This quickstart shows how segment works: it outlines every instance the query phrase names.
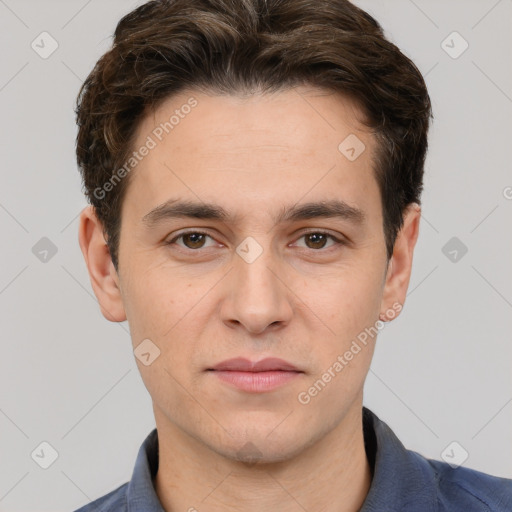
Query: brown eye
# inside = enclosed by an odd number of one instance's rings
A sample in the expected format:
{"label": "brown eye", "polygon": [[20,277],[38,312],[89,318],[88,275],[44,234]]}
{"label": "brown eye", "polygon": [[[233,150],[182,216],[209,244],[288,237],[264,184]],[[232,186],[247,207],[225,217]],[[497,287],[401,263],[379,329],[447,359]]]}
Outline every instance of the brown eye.
{"label": "brown eye", "polygon": [[[207,238],[211,238],[208,234],[200,232],[188,232],[177,236],[168,242],[167,241],[167,245],[171,245],[175,244],[186,249],[196,250],[205,247],[205,242]],[[176,242],[182,239],[182,243],[178,243]]]}
{"label": "brown eye", "polygon": [[[310,233],[306,235],[304,235],[307,242],[306,243],[307,247],[313,249],[321,249],[325,247],[327,240],[328,236],[322,233]],[[310,244],[312,245],[308,245],[308,242],[312,243]]]}
{"label": "brown eye", "polygon": [[[343,245],[343,241],[338,239],[328,232],[314,232],[304,233],[299,239],[305,239],[305,245],[301,247],[314,250],[319,251],[326,248],[326,250],[335,246],[339,246]],[[330,246],[326,246],[329,240],[333,242]]]}
{"label": "brown eye", "polygon": [[182,235],[183,241],[185,245],[187,248],[194,249],[201,248],[204,244],[204,240],[206,235],[199,233],[187,233],[189,234]]}

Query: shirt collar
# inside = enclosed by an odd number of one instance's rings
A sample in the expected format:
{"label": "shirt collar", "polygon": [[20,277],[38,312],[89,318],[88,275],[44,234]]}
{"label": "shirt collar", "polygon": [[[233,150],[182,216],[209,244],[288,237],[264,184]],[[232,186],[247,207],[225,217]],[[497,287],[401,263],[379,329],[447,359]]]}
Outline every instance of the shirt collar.
{"label": "shirt collar", "polygon": [[158,440],[157,430],[155,427],[146,438],[139,450],[136,460],[132,476],[127,488],[127,506],[128,512],[165,512],[159,500],[155,490],[153,481],[156,475],[159,463]]}
{"label": "shirt collar", "polygon": [[[365,448],[372,472],[372,481],[368,494],[359,512],[381,512],[384,505],[387,510],[402,510],[432,512],[436,510],[436,497],[432,490],[435,483],[435,478],[424,458],[412,451],[406,449],[387,424],[380,420],[371,410],[363,406],[363,428]],[[139,450],[132,476],[127,488],[127,500],[128,512],[165,512],[155,491],[153,481],[156,475],[159,462],[157,429],[155,428],[146,438]]]}
{"label": "shirt collar", "polygon": [[417,453],[406,449],[388,425],[381,420],[369,409],[363,406],[363,428],[367,457],[372,468],[372,480],[370,488],[362,507],[359,512],[382,512],[383,506],[388,510],[405,510],[412,512],[419,510],[423,512],[432,512],[436,510],[435,475],[429,465],[423,457]]}

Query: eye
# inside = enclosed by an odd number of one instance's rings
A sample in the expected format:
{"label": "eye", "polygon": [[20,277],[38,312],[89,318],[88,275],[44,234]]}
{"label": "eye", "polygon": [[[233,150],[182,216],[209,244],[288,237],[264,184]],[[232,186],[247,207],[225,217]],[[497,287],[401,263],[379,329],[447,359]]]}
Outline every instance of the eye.
{"label": "eye", "polygon": [[213,239],[207,233],[195,231],[188,232],[182,233],[172,239],[165,244],[170,245],[175,244],[178,240],[182,239],[184,245],[176,244],[180,247],[187,249],[195,250],[200,249],[205,247],[205,242],[206,238]]}
{"label": "eye", "polygon": [[[175,244],[184,249],[195,250],[206,248],[208,247],[205,243],[208,238],[212,240],[214,239],[207,233],[198,231],[190,231],[179,234],[167,242],[166,245],[171,245]],[[330,239],[333,243],[328,248],[339,245],[344,245],[344,242],[330,233],[322,231],[312,231],[301,235],[298,240],[305,239],[305,248],[317,251],[324,249]],[[181,240],[183,243],[176,243]]]}
{"label": "eye", "polygon": [[312,232],[304,233],[299,239],[299,240],[304,238],[306,241],[306,248],[314,250],[318,250],[325,249],[327,243],[330,238],[334,243],[330,247],[338,245],[342,245],[345,243],[343,241],[335,237],[331,234],[327,232],[319,231],[310,231]]}

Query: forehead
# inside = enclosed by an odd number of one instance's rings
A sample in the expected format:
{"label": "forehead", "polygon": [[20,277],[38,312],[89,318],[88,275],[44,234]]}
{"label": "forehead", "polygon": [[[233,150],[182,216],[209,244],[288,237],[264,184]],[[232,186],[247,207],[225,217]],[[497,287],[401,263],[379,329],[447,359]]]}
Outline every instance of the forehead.
{"label": "forehead", "polygon": [[191,90],[170,97],[143,118],[138,128],[133,150],[148,144],[151,148],[136,165],[126,196],[137,196],[137,205],[152,206],[165,202],[170,196],[209,201],[223,199],[229,209],[228,202],[243,199],[243,206],[250,208],[270,206],[268,201],[298,202],[303,197],[308,200],[331,199],[342,193],[343,199],[364,202],[364,196],[379,194],[373,174],[374,137],[361,123],[362,115],[355,102],[336,94],[318,89],[295,88],[271,94],[243,96],[218,95]]}
{"label": "forehead", "polygon": [[[337,143],[332,149],[332,141],[336,142],[344,134],[355,133],[370,141],[370,135],[361,122],[363,115],[356,102],[350,98],[318,88],[295,87],[272,93],[244,95],[220,95],[214,92],[207,93],[192,90],[169,97],[145,115],[138,129],[139,142],[147,134],[156,129],[156,136],[168,139],[182,135],[178,143],[200,144],[199,150],[235,150],[237,145],[261,147],[261,142],[268,141],[268,147],[274,147],[277,151],[286,147],[307,150],[329,144],[331,151],[337,151]],[[324,137],[328,132],[332,137]],[[280,141],[284,146],[278,148]]]}

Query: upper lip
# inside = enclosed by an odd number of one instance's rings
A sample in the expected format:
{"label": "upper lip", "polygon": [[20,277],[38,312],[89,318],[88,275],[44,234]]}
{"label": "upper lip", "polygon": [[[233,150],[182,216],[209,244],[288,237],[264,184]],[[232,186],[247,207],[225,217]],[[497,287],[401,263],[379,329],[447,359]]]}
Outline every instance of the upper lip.
{"label": "upper lip", "polygon": [[278,358],[268,358],[255,362],[248,359],[239,357],[227,360],[220,363],[209,369],[209,370],[228,371],[259,372],[270,371],[290,371],[301,372],[298,368],[288,362]]}

